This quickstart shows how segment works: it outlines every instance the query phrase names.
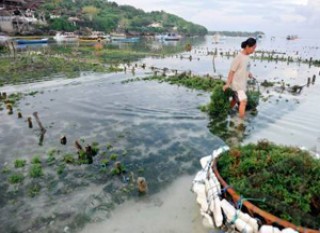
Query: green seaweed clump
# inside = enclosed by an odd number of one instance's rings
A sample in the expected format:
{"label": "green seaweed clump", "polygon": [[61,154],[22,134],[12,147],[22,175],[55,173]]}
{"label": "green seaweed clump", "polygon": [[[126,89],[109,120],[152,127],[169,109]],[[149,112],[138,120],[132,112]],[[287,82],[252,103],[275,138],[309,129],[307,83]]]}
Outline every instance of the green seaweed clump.
{"label": "green seaweed clump", "polygon": [[224,118],[226,117],[230,109],[230,97],[232,97],[232,93],[233,93],[231,89],[227,89],[226,91],[223,91],[223,85],[217,85],[213,88],[212,92],[209,105],[208,110],[210,116],[216,118],[214,117]]}
{"label": "green seaweed clump", "polygon": [[282,146],[276,145],[267,141],[261,141],[256,144],[250,144],[243,146],[239,146],[224,153],[218,158],[218,169],[221,175],[229,185],[233,187],[237,192],[245,198],[253,200],[265,200],[254,203],[261,208],[281,218],[301,226],[315,229],[319,229],[320,209],[320,182],[320,160],[315,158],[307,151],[294,147]]}

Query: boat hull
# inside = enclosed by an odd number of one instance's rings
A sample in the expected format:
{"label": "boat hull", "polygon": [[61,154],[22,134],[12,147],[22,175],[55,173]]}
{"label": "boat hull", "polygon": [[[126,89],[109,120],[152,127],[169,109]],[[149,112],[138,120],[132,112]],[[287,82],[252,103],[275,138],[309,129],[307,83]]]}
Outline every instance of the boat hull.
{"label": "boat hull", "polygon": [[137,37],[133,37],[135,38],[112,38],[112,41],[123,42],[128,42],[126,43],[133,42],[137,42],[141,39]]}
{"label": "boat hull", "polygon": [[32,40],[22,40],[20,39],[15,41],[17,42],[15,43],[20,44],[37,44],[48,43],[48,39]]}

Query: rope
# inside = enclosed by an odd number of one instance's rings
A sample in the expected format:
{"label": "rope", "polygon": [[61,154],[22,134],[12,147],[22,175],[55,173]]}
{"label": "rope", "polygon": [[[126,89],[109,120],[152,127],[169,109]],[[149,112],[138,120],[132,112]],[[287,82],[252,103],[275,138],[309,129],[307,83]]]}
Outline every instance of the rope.
{"label": "rope", "polygon": [[233,188],[231,187],[233,186],[227,185],[225,188],[221,189],[221,194],[227,193],[226,192],[229,188]]}
{"label": "rope", "polygon": [[244,198],[241,194],[240,198],[237,203],[237,207],[235,208],[237,208],[236,213],[233,217],[233,218],[230,223],[230,224],[234,224],[235,222],[238,218],[238,214],[241,210],[244,201],[258,201],[265,202],[266,200],[266,198]]}

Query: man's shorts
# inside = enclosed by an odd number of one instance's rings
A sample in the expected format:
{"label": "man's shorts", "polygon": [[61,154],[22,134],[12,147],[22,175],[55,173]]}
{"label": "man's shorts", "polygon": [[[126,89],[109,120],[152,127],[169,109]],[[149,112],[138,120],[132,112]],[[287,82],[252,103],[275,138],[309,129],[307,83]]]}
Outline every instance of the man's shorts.
{"label": "man's shorts", "polygon": [[246,101],[247,101],[247,96],[245,92],[246,91],[240,90],[236,91],[234,91],[234,98],[235,98],[237,102]]}

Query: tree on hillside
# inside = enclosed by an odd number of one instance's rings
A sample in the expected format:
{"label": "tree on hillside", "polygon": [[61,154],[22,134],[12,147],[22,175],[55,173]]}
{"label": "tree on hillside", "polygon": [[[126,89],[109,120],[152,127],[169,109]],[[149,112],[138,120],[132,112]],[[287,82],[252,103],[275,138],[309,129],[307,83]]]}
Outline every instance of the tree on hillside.
{"label": "tree on hillside", "polygon": [[88,15],[90,21],[92,21],[93,17],[97,15],[100,11],[99,9],[93,6],[86,6],[82,8],[83,14],[84,12],[87,16]]}
{"label": "tree on hillside", "polygon": [[125,18],[121,18],[118,24],[118,28],[121,29],[125,30],[126,29],[129,27],[129,20]]}

